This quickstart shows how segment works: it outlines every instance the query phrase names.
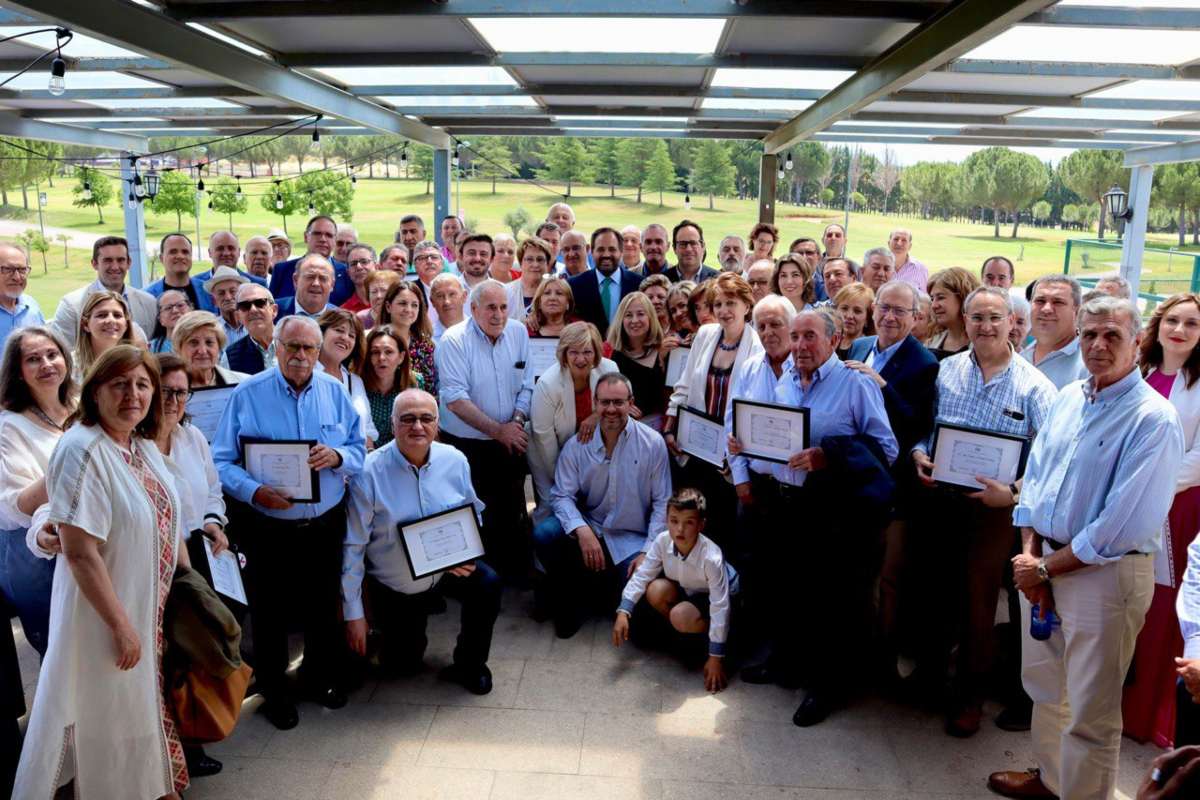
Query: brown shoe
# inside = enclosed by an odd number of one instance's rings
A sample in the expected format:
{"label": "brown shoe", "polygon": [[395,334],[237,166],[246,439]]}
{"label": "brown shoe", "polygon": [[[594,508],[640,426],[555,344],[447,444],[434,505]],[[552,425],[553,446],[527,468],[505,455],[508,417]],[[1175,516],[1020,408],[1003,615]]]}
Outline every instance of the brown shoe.
{"label": "brown shoe", "polygon": [[979,731],[982,717],[982,707],[977,704],[968,704],[958,708],[958,710],[947,717],[945,725],[945,730],[948,735],[958,738],[968,738],[974,735]]}
{"label": "brown shoe", "polygon": [[988,779],[988,788],[992,791],[1007,797],[1018,798],[1050,798],[1057,800],[1058,796],[1049,790],[1043,783],[1040,777],[1040,771],[1035,768],[1024,772],[1010,771],[993,772]]}

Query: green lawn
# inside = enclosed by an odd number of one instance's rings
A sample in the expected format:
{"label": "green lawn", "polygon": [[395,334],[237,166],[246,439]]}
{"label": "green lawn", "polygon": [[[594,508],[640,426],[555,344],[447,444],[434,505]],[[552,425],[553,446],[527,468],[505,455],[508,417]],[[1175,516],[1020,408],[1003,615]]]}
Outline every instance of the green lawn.
{"label": "green lawn", "polygon": [[[850,219],[849,252],[857,260],[868,247],[885,244],[890,230],[904,226],[914,233],[913,255],[933,270],[954,265],[975,269],[989,255],[1004,255],[1016,262],[1019,282],[1025,282],[1043,273],[1062,271],[1065,239],[1083,237],[1082,233],[1022,227],[1020,238],[1010,239],[1006,228],[999,239],[992,238],[992,226],[936,221],[904,216],[854,213]],[[684,211],[684,195],[667,193],[660,207],[657,194],[646,194],[644,204],[635,203],[628,189],[618,188],[618,198],[610,198],[607,187],[576,187],[570,200],[583,231],[606,224],[618,228],[631,223],[643,226],[656,221],[670,228],[686,215],[704,226],[712,263],[719,238],[731,232],[745,236],[757,219],[757,201],[717,197],[714,210],[709,210],[707,197],[694,196],[692,209]],[[433,197],[425,194],[423,180],[358,180],[353,221],[362,240],[379,247],[391,242],[401,216],[412,211],[422,215],[431,226]],[[532,185],[500,182],[493,196],[490,181],[462,181],[461,211],[475,226],[492,233],[503,230],[503,215],[521,206],[539,220],[557,197]],[[105,223],[100,225],[95,210],[72,207],[71,181],[60,179],[49,193],[45,224],[94,233],[123,233],[123,208],[116,203],[105,209]],[[89,253],[72,251],[70,269],[64,269],[62,247],[54,243],[48,256],[50,274],[43,277],[40,258],[35,255],[31,291],[49,314],[62,294],[90,279]],[[779,205],[776,220],[784,246],[799,235],[819,237],[826,221],[842,221],[842,211]],[[281,218],[260,208],[257,197],[250,197],[250,211],[233,219],[233,227],[242,239],[283,225]],[[176,226],[175,214],[159,216],[146,213],[146,240],[153,243]],[[227,226],[227,217],[205,209],[199,222],[202,237]],[[304,217],[290,217],[287,226],[298,245]],[[1172,246],[1174,236],[1148,237],[1148,245]],[[194,236],[197,221],[185,215],[182,227]],[[10,202],[19,201],[20,193],[10,193]],[[38,224],[34,213],[26,221]]]}

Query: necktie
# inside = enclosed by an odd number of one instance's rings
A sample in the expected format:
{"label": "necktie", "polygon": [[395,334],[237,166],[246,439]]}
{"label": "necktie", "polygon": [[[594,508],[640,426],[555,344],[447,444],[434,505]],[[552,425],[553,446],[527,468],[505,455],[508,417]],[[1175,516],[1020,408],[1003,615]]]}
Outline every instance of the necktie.
{"label": "necktie", "polygon": [[602,303],[607,321],[611,321],[613,314],[612,302],[610,289],[614,284],[614,280],[610,277],[606,277],[602,279],[600,286]]}

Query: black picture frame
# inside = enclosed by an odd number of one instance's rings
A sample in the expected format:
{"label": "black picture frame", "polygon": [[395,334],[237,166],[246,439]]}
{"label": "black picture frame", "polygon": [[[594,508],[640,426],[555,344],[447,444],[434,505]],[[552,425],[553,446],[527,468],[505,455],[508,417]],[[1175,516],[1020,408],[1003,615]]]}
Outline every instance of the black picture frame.
{"label": "black picture frame", "polygon": [[790,458],[780,458],[775,456],[752,452],[738,432],[738,410],[740,406],[757,407],[789,414],[799,414],[802,420],[804,446],[800,449],[806,449],[811,446],[810,423],[811,425],[810,412],[808,408],[737,398],[732,399],[733,407],[732,420],[733,435],[743,444],[742,456],[775,463],[786,464]]}

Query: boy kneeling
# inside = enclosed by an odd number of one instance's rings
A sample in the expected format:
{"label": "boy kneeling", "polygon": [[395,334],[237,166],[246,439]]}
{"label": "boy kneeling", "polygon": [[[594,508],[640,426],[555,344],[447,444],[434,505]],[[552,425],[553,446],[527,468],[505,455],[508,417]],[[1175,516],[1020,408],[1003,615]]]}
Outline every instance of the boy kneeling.
{"label": "boy kneeling", "polygon": [[626,584],[611,636],[615,647],[628,640],[634,609],[643,597],[646,604],[669,622],[673,630],[688,637],[708,632],[708,656],[703,668],[705,688],[716,693],[728,684],[723,662],[728,633],[731,595],[737,591],[737,574],[724,560],[720,547],[702,534],[706,520],[706,500],[700,492],[690,487],[674,492],[667,507],[668,530],[657,535],[635,573]]}

